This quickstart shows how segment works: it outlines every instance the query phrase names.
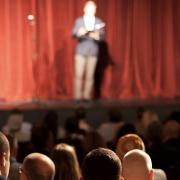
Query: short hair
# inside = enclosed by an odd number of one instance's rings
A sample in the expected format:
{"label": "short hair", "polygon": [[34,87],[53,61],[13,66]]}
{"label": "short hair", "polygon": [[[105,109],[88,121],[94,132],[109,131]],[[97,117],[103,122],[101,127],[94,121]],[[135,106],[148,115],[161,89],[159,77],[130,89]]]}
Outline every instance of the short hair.
{"label": "short hair", "polygon": [[125,154],[129,151],[135,149],[139,149],[145,151],[145,146],[143,141],[140,136],[139,136],[136,134],[127,134],[118,139],[117,145],[116,148],[116,153],[121,160],[122,160]]}
{"label": "short hair", "polygon": [[1,131],[0,133],[0,153],[7,152],[11,151],[10,150],[8,139],[6,137]]}
{"label": "short hair", "polygon": [[87,154],[83,161],[82,168],[82,175],[84,180],[119,180],[119,178],[121,174],[121,163],[119,158],[118,157],[112,150],[104,148],[99,148],[91,151]]}
{"label": "short hair", "polygon": [[[36,180],[34,179],[43,180],[52,180],[54,179],[55,171],[55,167],[53,161],[48,157],[47,156],[40,153],[32,153],[25,157],[23,164],[23,172],[24,170],[26,175],[27,173],[28,179],[29,180]],[[46,168],[46,170],[42,170],[42,168]]]}

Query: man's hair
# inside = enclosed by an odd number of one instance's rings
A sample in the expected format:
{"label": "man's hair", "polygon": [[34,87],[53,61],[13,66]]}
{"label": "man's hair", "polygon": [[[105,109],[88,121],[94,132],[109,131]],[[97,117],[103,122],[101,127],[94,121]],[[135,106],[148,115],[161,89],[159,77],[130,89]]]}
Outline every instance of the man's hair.
{"label": "man's hair", "polygon": [[116,153],[121,160],[122,160],[125,154],[129,151],[135,149],[139,149],[145,151],[145,146],[143,141],[140,136],[139,136],[136,134],[127,134],[119,138],[117,144],[116,149]]}
{"label": "man's hair", "polygon": [[119,178],[121,174],[121,164],[120,160],[116,154],[112,151],[108,149],[103,148],[99,148],[91,151],[87,154],[83,161],[82,168],[82,175],[84,180],[119,180]]}
{"label": "man's hair", "polygon": [[5,135],[1,132],[0,133],[0,153],[7,152],[9,152],[10,149],[8,140]]}
{"label": "man's hair", "polygon": [[[50,158],[45,155],[38,153],[33,153],[29,155],[25,158],[25,159],[23,163],[23,170],[27,176],[28,178],[28,180],[53,180],[54,178],[55,173],[55,169],[54,164]],[[42,170],[45,166],[50,166],[44,170],[46,171]],[[38,157],[39,155],[39,159]]]}

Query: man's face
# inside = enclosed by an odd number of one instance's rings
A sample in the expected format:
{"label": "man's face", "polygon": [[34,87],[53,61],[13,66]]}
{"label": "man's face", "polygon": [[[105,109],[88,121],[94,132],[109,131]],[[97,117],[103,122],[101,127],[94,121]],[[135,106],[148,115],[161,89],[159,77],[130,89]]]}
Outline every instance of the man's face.
{"label": "man's face", "polygon": [[94,3],[90,2],[86,4],[84,8],[84,13],[89,16],[94,16],[96,12],[96,5]]}
{"label": "man's face", "polygon": [[2,164],[4,164],[0,167],[2,168],[1,171],[1,172],[4,177],[8,177],[10,165],[10,152],[8,151],[9,152],[4,152],[2,155]]}

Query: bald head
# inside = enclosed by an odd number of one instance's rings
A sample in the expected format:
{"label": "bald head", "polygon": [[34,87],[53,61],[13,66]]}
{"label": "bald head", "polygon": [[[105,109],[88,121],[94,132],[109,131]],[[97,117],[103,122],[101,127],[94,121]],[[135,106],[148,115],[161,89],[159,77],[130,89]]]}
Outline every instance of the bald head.
{"label": "bald head", "polygon": [[[53,162],[50,158],[45,155],[38,153],[34,153],[27,155],[23,162],[23,168],[22,173],[21,180],[26,180],[24,179],[31,180],[37,179],[40,180],[53,180],[55,173],[55,166]],[[23,173],[25,175],[23,176]]]}
{"label": "bald head", "polygon": [[123,168],[122,173],[124,178],[128,180],[147,180],[151,180],[152,178],[152,163],[149,155],[145,152],[141,150],[135,149],[134,149],[125,154],[124,158],[123,159]]}

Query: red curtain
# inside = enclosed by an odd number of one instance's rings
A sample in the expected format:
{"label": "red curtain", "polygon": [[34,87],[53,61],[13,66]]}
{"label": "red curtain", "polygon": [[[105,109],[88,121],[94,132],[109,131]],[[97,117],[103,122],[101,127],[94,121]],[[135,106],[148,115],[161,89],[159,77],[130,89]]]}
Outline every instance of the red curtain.
{"label": "red curtain", "polygon": [[[74,21],[77,17],[82,15],[82,11],[85,0],[50,0],[0,0],[0,79],[1,85],[0,96],[0,100],[10,101],[23,100],[30,100],[33,98],[38,98],[43,100],[50,99],[58,100],[63,99],[72,99],[73,89],[74,60],[73,59],[76,41],[71,36],[71,32]],[[101,97],[111,99],[118,99],[162,97],[172,98],[180,96],[180,25],[179,21],[180,17],[180,0],[105,0],[96,0],[98,7],[98,16],[102,18],[106,23],[106,37],[111,63],[104,69],[103,80],[101,86]],[[30,14],[34,15],[34,20],[27,19]]]}

